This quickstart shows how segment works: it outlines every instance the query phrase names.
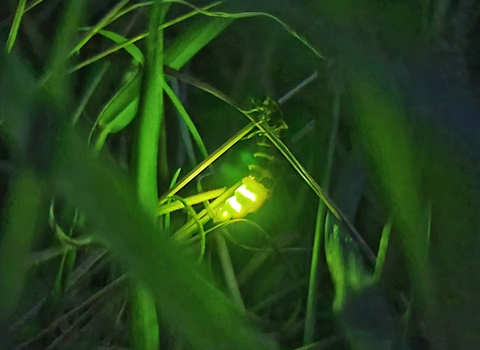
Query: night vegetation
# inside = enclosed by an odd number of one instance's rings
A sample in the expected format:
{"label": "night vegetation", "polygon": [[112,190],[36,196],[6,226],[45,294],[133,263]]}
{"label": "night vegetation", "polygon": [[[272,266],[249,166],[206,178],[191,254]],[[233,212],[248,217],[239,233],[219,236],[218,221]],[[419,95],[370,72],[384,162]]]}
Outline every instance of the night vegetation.
{"label": "night vegetation", "polygon": [[4,47],[0,59],[0,199],[3,212],[0,235],[0,349],[139,349],[266,349],[480,349],[480,115],[479,111],[480,7],[475,1],[422,0],[366,1],[340,0],[231,0],[226,2],[41,0],[0,2],[0,37]]}

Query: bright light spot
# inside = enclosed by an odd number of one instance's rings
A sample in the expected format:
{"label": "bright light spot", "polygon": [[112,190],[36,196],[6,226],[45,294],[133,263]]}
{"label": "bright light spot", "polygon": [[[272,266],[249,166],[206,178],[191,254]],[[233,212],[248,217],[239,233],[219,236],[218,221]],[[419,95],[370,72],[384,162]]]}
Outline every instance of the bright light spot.
{"label": "bright light spot", "polygon": [[253,202],[255,202],[257,198],[255,194],[256,193],[254,193],[248,189],[247,189],[246,185],[241,185],[237,190],[240,194],[249,199]]}
{"label": "bright light spot", "polygon": [[238,201],[236,197],[237,196],[234,196],[227,199],[227,201],[233,209],[239,213],[241,212],[242,208],[242,206]]}

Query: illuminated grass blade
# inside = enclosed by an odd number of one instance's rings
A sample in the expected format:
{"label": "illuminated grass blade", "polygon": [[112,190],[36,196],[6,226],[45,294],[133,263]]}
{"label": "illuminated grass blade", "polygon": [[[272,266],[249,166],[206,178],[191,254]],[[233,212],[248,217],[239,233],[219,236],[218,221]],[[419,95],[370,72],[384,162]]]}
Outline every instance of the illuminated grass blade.
{"label": "illuminated grass blade", "polygon": [[251,123],[242,129],[236,134],[221,146],[214,152],[177,183],[178,184],[161,197],[159,201],[159,205],[165,203],[168,198],[176,194],[185,186],[189,183],[217,159],[232,147],[235,143],[239,141],[251,131],[256,126]]}
{"label": "illuminated grass blade", "polygon": [[18,3],[15,13],[14,17],[9,33],[6,44],[6,49],[7,53],[10,53],[12,49],[16,39],[21,22],[23,15],[25,11],[26,4],[26,0],[19,0]]}
{"label": "illuminated grass blade", "polygon": [[[192,206],[197,204],[201,204],[202,202],[211,200],[216,198],[223,194],[226,190],[226,188],[220,188],[222,189],[213,190],[204,192],[185,198],[185,202],[189,205]],[[184,204],[178,201],[172,201],[172,202],[161,205],[158,209],[157,215],[161,216],[183,208]]]}

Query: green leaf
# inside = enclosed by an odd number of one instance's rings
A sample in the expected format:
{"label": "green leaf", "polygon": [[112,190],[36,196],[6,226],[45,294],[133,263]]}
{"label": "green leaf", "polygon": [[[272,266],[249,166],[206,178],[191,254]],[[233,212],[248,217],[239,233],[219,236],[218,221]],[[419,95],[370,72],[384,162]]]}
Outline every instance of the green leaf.
{"label": "green leaf", "polygon": [[98,118],[98,124],[101,128],[111,130],[117,130],[117,132],[122,129],[121,126],[127,126],[131,120],[127,122],[126,119],[122,120],[119,120],[119,115],[137,99],[139,94],[142,75],[139,70],[136,75],[123,86],[113,97],[102,110]]}
{"label": "green leaf", "polygon": [[204,47],[208,44],[233,22],[235,19],[225,18],[214,18],[202,17],[180,35],[174,42],[174,43],[165,50],[165,64],[177,70],[181,68],[195,55]]}
{"label": "green leaf", "polygon": [[[123,47],[136,61],[142,65],[144,64],[144,56],[142,52],[136,45],[132,43],[127,45]],[[129,41],[130,40],[114,32],[106,30],[100,30],[98,33],[102,35],[120,45],[125,43]]]}

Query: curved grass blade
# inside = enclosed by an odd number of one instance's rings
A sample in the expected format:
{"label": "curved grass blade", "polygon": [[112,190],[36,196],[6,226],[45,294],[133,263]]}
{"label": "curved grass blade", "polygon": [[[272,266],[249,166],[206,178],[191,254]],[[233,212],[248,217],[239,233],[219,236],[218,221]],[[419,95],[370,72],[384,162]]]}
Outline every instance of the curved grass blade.
{"label": "curved grass blade", "polygon": [[122,120],[118,120],[118,115],[128,107],[138,96],[140,89],[142,74],[140,70],[114,95],[114,96],[107,104],[100,113],[98,120],[98,124],[101,128],[118,131],[124,128],[131,121],[126,118]]}
{"label": "curved grass blade", "polygon": [[10,53],[12,49],[16,39],[22,18],[25,11],[26,4],[26,0],[19,0],[15,13],[14,17],[9,33],[6,44],[6,49],[7,53]]}
{"label": "curved grass blade", "polygon": [[[124,49],[134,58],[136,62],[140,63],[142,66],[144,63],[144,56],[142,52],[137,46],[132,43],[128,43],[130,44],[121,47]],[[98,33],[120,45],[123,45],[129,41],[128,39],[127,39],[123,36],[111,31],[107,30],[99,30]]]}
{"label": "curved grass blade", "polygon": [[286,23],[275,16],[271,14],[263,12],[249,12],[231,13],[216,11],[206,11],[201,9],[185,1],[177,0],[173,2],[184,4],[199,11],[202,14],[206,16],[232,19],[236,19],[256,17],[266,17],[272,19],[282,26],[289,34],[298,40],[313,52],[318,58],[324,59],[324,56],[312,45],[302,36],[297,33],[293,28]]}
{"label": "curved grass blade", "polygon": [[[219,189],[207,191],[197,194],[191,196],[183,199],[187,205],[191,206],[199,204],[205,201],[211,200],[216,198],[223,194],[226,190],[225,186],[224,188]],[[172,201],[172,202],[164,204],[158,207],[157,215],[161,216],[183,208],[185,205],[178,201]],[[170,198],[174,198],[173,196]]]}

